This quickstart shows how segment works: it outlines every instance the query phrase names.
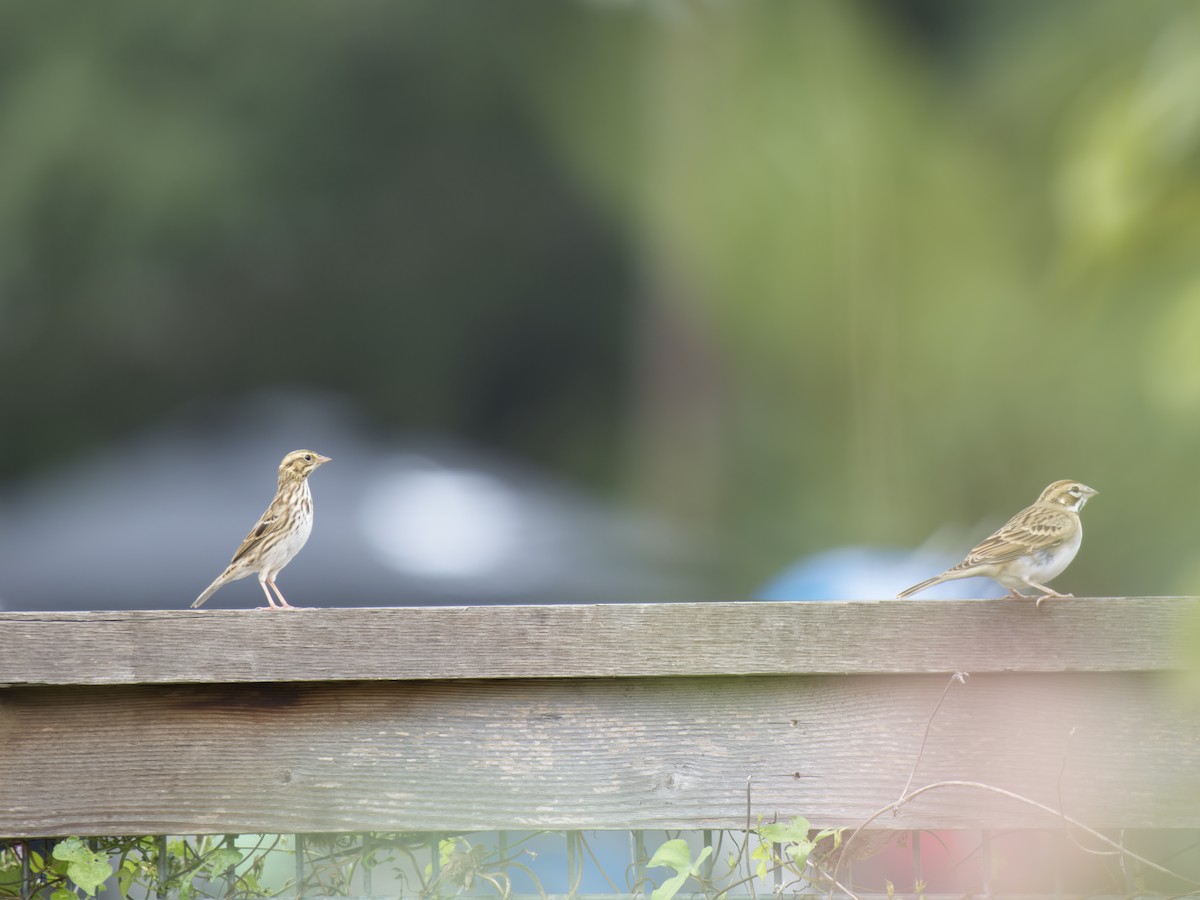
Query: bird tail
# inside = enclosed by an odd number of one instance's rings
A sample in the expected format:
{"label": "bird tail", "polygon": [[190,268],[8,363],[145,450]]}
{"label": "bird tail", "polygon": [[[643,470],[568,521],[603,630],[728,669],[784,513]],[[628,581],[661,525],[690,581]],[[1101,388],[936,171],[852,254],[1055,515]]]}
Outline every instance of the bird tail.
{"label": "bird tail", "polygon": [[929,578],[902,591],[897,596],[898,599],[906,598],[944,581],[948,580],[945,573]]}
{"label": "bird tail", "polygon": [[199,607],[227,582],[227,572],[221,575],[198,596],[191,606],[195,609]]}

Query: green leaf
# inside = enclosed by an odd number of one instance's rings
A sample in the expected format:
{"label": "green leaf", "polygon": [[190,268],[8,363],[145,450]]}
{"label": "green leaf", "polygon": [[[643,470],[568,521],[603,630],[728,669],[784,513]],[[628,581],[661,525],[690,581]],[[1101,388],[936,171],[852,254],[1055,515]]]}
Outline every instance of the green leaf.
{"label": "green leaf", "polygon": [[94,858],[90,860],[70,863],[68,869],[68,877],[89,895],[94,895],[98,887],[102,885],[113,873],[113,868],[106,858],[97,853]]}
{"label": "green leaf", "polygon": [[60,860],[51,860],[43,871],[54,876],[65,877],[70,863]]}
{"label": "green leaf", "polygon": [[[669,867],[677,873],[666,880],[663,884],[652,891],[651,900],[671,900],[686,881],[691,873],[692,865],[690,848],[684,839],[674,839],[666,842],[657,849],[647,864],[647,868],[660,867]],[[700,856],[700,860],[707,856],[707,852]],[[712,851],[707,846],[705,851]]]}
{"label": "green leaf", "polygon": [[126,858],[121,867],[118,877],[118,887],[122,897],[128,897],[129,891],[137,872],[136,864]]}
{"label": "green leaf", "polygon": [[762,825],[758,828],[759,836],[764,840],[772,843],[807,842],[810,825],[807,819],[798,816],[789,822],[779,822]]}
{"label": "green leaf", "polygon": [[788,844],[786,851],[793,864],[799,869],[803,870],[807,863],[808,858],[814,848],[815,844],[805,841]]}
{"label": "green leaf", "polygon": [[215,851],[207,858],[206,867],[214,873],[220,873],[236,865],[242,861],[244,855],[236,849],[225,847]]}
{"label": "green leaf", "polygon": [[653,890],[651,894],[651,900],[671,900],[680,889],[688,877],[688,872],[682,872],[670,877],[661,885]]}
{"label": "green leaf", "polygon": [[69,889],[60,887],[54,890],[50,895],[50,900],[78,900],[77,895]]}
{"label": "green leaf", "polygon": [[453,836],[452,838],[444,839],[439,842],[439,856],[441,865],[445,866],[451,859],[453,855],[458,849],[459,838]]}
{"label": "green leaf", "polygon": [[52,854],[55,859],[70,862],[86,860],[94,854],[78,836],[72,836],[60,842],[54,846]]}
{"label": "green leaf", "polygon": [[56,860],[67,862],[67,877],[89,895],[94,895],[98,887],[104,883],[113,873],[113,868],[104,854],[93,851],[78,837],[73,836],[55,845],[53,855]]}
{"label": "green leaf", "polygon": [[820,830],[813,840],[813,844],[818,843],[830,837],[833,837],[833,849],[839,848],[842,843],[844,828],[831,828]]}
{"label": "green leaf", "polygon": [[762,842],[750,853],[750,859],[759,861],[755,868],[756,875],[761,879],[765,879],[768,869],[768,864],[774,862],[774,857],[771,843]]}
{"label": "green leaf", "polygon": [[19,884],[22,876],[22,869],[20,863],[10,864],[0,868],[0,887]]}
{"label": "green leaf", "polygon": [[687,872],[691,865],[691,851],[686,841],[682,839],[674,839],[666,842],[657,849],[648,863],[646,867],[668,867],[673,869],[677,872]]}
{"label": "green leaf", "polygon": [[248,894],[251,896],[259,895],[264,893],[260,886],[256,875],[251,871],[245,874],[240,876],[240,880]]}

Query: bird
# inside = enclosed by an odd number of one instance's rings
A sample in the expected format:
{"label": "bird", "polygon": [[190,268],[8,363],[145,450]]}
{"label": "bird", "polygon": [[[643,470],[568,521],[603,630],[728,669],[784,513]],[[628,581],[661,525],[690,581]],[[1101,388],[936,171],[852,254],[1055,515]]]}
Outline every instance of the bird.
{"label": "bird", "polygon": [[1059,480],[1047,486],[1033,504],[1015,515],[1003,526],[972,549],[963,561],[942,573],[899,592],[898,598],[905,598],[942,582],[976,576],[989,576],[1008,589],[1012,598],[1033,596],[1021,593],[1020,588],[1027,587],[1042,592],[1035,605],[1039,606],[1046,597],[1071,597],[1048,588],[1045,583],[1062,573],[1075,557],[1081,544],[1082,530],[1079,512],[1090,498],[1098,494],[1096,490],[1074,480]]}
{"label": "bird", "polygon": [[[269,605],[261,608],[295,609],[286,600],[275,583],[277,575],[301,550],[311,533],[313,518],[312,498],[308,478],[314,470],[331,459],[312,450],[297,450],[287,454],[279,465],[277,492],[267,509],[240,545],[228,566],[193,602],[192,608],[197,608],[224,585],[256,573]],[[271,592],[280,600],[277,606]]]}

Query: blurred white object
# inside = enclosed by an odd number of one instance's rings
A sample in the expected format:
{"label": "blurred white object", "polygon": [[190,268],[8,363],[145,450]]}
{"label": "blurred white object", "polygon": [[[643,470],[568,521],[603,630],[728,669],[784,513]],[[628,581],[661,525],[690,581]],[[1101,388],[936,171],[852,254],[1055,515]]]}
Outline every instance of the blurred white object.
{"label": "blurred white object", "polygon": [[393,470],[377,474],[368,482],[359,515],[362,536],[383,563],[400,572],[423,578],[476,579],[500,576],[515,563],[530,527],[518,497],[495,477],[477,472],[443,467],[421,457],[403,456],[391,464]]}

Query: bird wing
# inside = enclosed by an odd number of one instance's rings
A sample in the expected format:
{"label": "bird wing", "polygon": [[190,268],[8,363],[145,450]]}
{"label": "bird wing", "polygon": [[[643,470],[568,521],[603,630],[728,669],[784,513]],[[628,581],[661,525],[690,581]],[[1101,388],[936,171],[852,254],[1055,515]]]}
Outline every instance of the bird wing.
{"label": "bird wing", "polygon": [[273,531],[281,520],[279,513],[274,503],[272,504],[259,520],[251,531],[247,535],[233,556],[230,564],[236,563],[262,542],[266,536]]}
{"label": "bird wing", "polygon": [[1057,546],[1073,537],[1079,527],[1077,516],[1068,510],[1053,506],[1036,504],[1019,513],[997,531],[977,545],[955,569],[963,569],[1008,562]]}

